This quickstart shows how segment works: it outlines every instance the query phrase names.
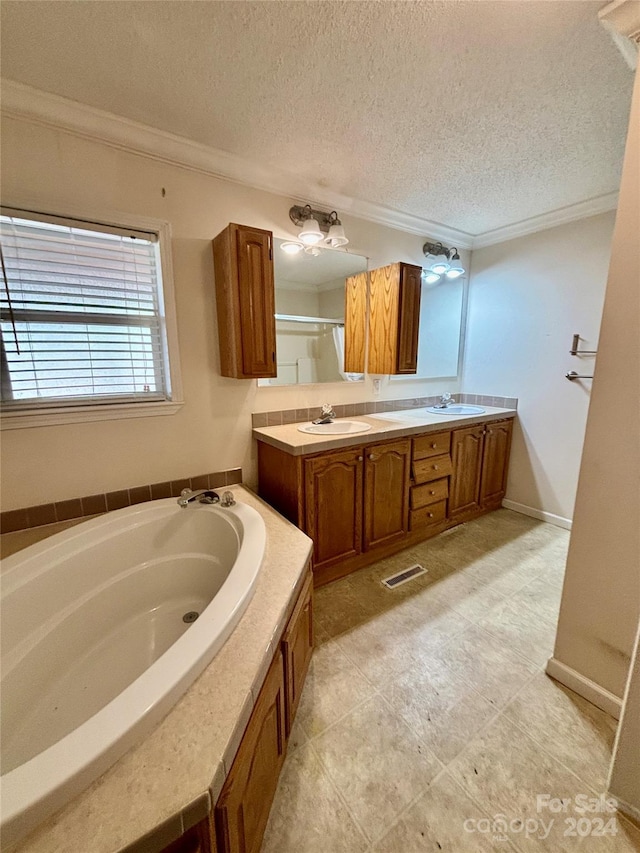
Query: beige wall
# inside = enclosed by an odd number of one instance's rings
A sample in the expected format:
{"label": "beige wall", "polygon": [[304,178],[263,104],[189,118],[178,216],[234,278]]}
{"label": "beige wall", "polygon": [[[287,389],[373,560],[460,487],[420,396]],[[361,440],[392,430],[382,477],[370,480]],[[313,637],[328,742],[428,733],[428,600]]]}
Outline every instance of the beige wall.
{"label": "beige wall", "polygon": [[636,79],[600,337],[600,342],[587,425],[572,532],[554,658],[619,697],[623,692],[640,612],[640,165],[640,77]]}
{"label": "beige wall", "polygon": [[519,397],[518,416],[513,442],[506,499],[564,519],[572,519],[591,387],[590,381],[569,383],[564,376],[570,370],[590,374],[595,360],[569,356],[573,333],[578,333],[586,339],[580,348],[594,350],[597,346],[615,215],[613,211],[472,252],[468,323],[463,380],[464,391]]}
{"label": "beige wall", "polygon": [[[256,482],[255,452],[250,433],[250,412],[321,405],[325,401],[337,404],[374,398],[370,381],[355,386],[342,382],[330,385],[258,388],[255,382],[220,377],[214,293],[211,239],[231,221],[272,229],[276,237],[291,238],[295,234],[287,213],[294,200],[262,192],[126,152],[46,127],[6,118],[2,122],[3,203],[49,207],[64,213],[67,206],[86,208],[99,216],[101,209],[114,210],[170,221],[173,234],[172,245],[185,406],[173,416],[63,425],[5,431],[2,435],[2,506],[5,510],[242,465],[248,483]],[[398,260],[421,264],[423,238],[350,217],[340,210],[353,252],[368,256],[375,267]],[[433,394],[456,389],[451,382],[404,382],[400,390],[383,385],[381,398]]]}

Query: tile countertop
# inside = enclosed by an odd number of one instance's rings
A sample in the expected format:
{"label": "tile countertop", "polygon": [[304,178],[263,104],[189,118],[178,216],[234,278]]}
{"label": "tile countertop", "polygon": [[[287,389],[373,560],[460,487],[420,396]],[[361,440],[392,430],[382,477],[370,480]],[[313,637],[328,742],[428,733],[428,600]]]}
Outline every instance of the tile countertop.
{"label": "tile countertop", "polygon": [[266,552],[254,595],[237,627],[209,666],[181,698],[161,723],[146,737],[84,791],[12,849],[12,853],[72,853],[90,849],[92,853],[155,853],[207,815],[219,794],[238,747],[272,657],[292,599],[302,584],[304,569],[311,553],[312,541],[245,487],[230,487],[237,500],[256,509],[264,519],[267,530]]}
{"label": "tile countertop", "polygon": [[253,436],[258,440],[264,442],[293,455],[305,455],[339,448],[368,444],[373,441],[390,439],[484,423],[495,420],[516,417],[517,411],[513,409],[484,406],[484,414],[468,415],[445,415],[433,414],[417,409],[412,409],[360,416],[345,419],[369,424],[372,428],[365,432],[343,435],[316,435],[300,432],[297,423],[271,427],[253,428]]}

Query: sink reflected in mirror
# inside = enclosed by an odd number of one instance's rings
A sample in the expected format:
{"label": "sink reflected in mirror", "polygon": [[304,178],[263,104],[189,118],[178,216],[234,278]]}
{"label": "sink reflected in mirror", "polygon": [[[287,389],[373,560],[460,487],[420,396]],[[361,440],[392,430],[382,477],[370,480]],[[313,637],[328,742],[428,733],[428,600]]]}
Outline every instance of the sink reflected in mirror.
{"label": "sink reflected in mirror", "polygon": [[483,408],[478,406],[462,404],[453,404],[443,408],[433,407],[429,407],[425,410],[430,414],[449,415],[466,415],[483,414],[486,410]]}
{"label": "sink reflected in mirror", "polygon": [[360,421],[337,420],[324,424],[315,424],[311,423],[302,425],[298,427],[298,431],[306,433],[321,435],[323,434],[332,435],[343,435],[365,432],[371,429],[371,425]]}

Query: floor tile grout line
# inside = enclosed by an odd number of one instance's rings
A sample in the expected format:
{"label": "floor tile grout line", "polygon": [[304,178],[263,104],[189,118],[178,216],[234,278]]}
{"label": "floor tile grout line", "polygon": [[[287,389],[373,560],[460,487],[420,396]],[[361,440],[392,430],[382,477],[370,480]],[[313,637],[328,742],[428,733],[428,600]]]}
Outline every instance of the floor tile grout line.
{"label": "floor tile grout line", "polygon": [[344,796],[318,751],[314,746],[311,740],[308,744],[311,750],[320,764],[322,770],[339,799],[365,842],[367,851],[371,850],[372,844],[357,818],[353,813]]}
{"label": "floor tile grout line", "polygon": [[369,695],[359,701],[343,714],[332,722],[325,728],[321,731],[313,735],[309,735],[305,729],[305,733],[307,736],[307,742],[311,742],[317,740],[322,737],[333,729],[355,711],[367,702],[379,695],[379,689],[374,688],[374,691]]}
{"label": "floor tile grout line", "polygon": [[372,843],[372,849],[385,838],[388,833],[402,820],[404,816],[429,790],[446,772],[446,767],[442,766],[438,772],[428,784],[401,810],[386,828],[384,832]]}

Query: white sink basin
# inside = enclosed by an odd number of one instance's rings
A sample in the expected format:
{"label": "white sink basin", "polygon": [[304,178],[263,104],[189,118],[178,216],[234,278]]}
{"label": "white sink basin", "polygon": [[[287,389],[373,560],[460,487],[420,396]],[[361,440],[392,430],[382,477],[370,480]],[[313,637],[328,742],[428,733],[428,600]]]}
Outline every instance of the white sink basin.
{"label": "white sink basin", "polygon": [[428,407],[426,411],[433,414],[448,415],[468,415],[483,414],[486,410],[478,406],[462,404],[454,404],[446,407],[447,408]]}
{"label": "white sink basin", "polygon": [[365,432],[371,429],[371,425],[364,422],[345,420],[337,420],[326,424],[316,424],[310,423],[298,427],[299,432],[322,435],[335,435],[352,434]]}

